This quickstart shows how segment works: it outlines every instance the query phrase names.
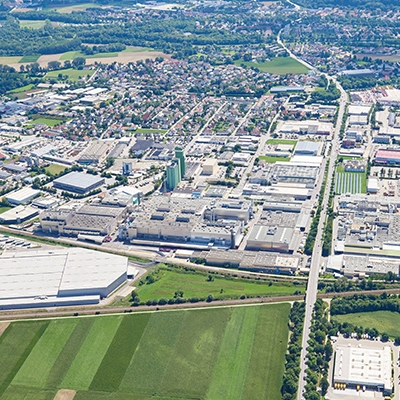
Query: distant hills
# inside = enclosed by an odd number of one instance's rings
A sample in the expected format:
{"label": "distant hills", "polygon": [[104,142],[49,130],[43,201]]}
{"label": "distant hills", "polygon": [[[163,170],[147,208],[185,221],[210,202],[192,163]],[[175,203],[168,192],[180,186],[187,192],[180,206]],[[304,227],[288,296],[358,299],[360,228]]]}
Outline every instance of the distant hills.
{"label": "distant hills", "polygon": [[387,10],[395,8],[400,8],[399,0],[341,0],[295,0],[294,3],[307,8],[339,7],[357,8],[364,9],[378,9]]}

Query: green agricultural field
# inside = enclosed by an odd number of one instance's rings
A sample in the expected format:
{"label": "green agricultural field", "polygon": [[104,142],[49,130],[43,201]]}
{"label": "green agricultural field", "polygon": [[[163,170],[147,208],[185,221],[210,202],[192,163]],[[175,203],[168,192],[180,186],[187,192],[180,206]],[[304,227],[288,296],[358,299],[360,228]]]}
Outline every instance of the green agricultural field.
{"label": "green agricultural field", "polygon": [[270,139],[265,143],[270,144],[277,145],[282,144],[291,145],[295,145],[297,144],[297,140],[281,139]]}
{"label": "green agricultural field", "polygon": [[77,58],[83,58],[87,59],[94,58],[101,58],[118,57],[119,52],[114,52],[96,53],[91,55],[87,55],[79,51],[69,51],[71,52],[67,52],[62,55],[61,54],[60,60],[73,60]]}
{"label": "green agricultural field", "polygon": [[361,326],[365,328],[373,328],[377,329],[381,333],[386,333],[392,338],[400,336],[400,314],[396,312],[386,311],[375,311],[373,312],[369,312],[351,313],[344,315],[338,315],[332,316],[332,319],[336,320],[342,323],[345,322],[351,323],[352,325]]}
{"label": "green agricultural field", "polygon": [[44,78],[51,79],[58,79],[59,74],[65,75],[68,76],[68,80],[73,81],[71,82],[76,82],[78,81],[80,77],[90,76],[94,74],[95,70],[79,70],[70,68],[68,69],[64,69],[55,71],[51,71],[46,74]]}
{"label": "green agricultural field", "polygon": [[[216,298],[228,299],[233,298],[237,298],[244,294],[249,297],[264,296],[276,296],[293,295],[295,291],[299,291],[304,294],[304,285],[294,285],[290,282],[275,282],[249,281],[245,279],[229,279],[216,275],[212,275],[214,280],[208,281],[208,275],[200,273],[185,273],[178,270],[161,268],[156,275],[154,283],[140,285],[136,291],[139,297],[141,302],[163,298],[168,299],[173,298],[176,291],[183,291],[183,298],[206,298],[210,293]],[[143,278],[143,282],[147,281]]]}
{"label": "green agricultural field", "polygon": [[235,64],[240,66],[242,64],[249,68],[252,67],[258,68],[260,71],[269,73],[274,74],[282,75],[291,74],[308,74],[309,69],[294,59],[290,57],[274,57],[270,61],[262,63],[252,62],[247,62],[240,60],[235,61]]}
{"label": "green agricultural field", "polygon": [[247,400],[258,399],[275,400],[279,398],[287,346],[289,303],[276,304],[142,313],[122,316],[106,316],[74,318],[34,322],[13,322],[0,337],[0,355],[2,362],[0,373],[0,398],[5,399],[53,399],[58,389],[69,389],[78,391],[74,399],[154,400],[169,399]]}
{"label": "green agricultural field", "polygon": [[124,53],[141,52],[155,51],[154,50],[153,48],[145,47],[127,46],[127,48],[121,52]]}
{"label": "green agricultural field", "polygon": [[27,56],[23,56],[19,61],[19,63],[33,63],[37,62],[40,57],[40,55],[25,55]]}
{"label": "green agricultural field", "polygon": [[0,58],[0,64],[4,65],[15,64],[19,63],[19,62],[22,57],[20,56],[3,56],[1,57]]}
{"label": "green agricultural field", "polygon": [[265,156],[258,156],[259,160],[262,160],[268,163],[283,162],[289,162],[290,160],[290,158],[288,157],[283,157]]}
{"label": "green agricultural field", "polygon": [[75,12],[84,11],[89,8],[97,8],[101,7],[97,4],[93,3],[81,3],[83,4],[79,4],[66,6],[50,7],[51,10],[55,10],[58,12],[63,14]]}
{"label": "green agricultural field", "polygon": [[33,84],[29,84],[22,87],[17,88],[9,91],[8,93],[20,93],[28,91],[34,88],[36,86]]}
{"label": "green agricultural field", "polygon": [[67,167],[57,164],[51,164],[51,165],[45,168],[45,170],[46,172],[52,174],[50,175],[55,175],[61,173],[59,172],[63,172],[66,168]]}
{"label": "green agricultural field", "polygon": [[21,20],[20,23],[20,27],[23,28],[39,29],[45,26],[45,21],[43,20]]}

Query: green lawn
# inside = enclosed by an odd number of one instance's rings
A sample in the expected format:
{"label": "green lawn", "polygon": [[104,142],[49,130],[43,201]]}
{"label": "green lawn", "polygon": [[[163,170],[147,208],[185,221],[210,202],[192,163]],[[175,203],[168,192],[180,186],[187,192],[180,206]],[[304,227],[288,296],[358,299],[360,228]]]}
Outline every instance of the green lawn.
{"label": "green lawn", "polygon": [[400,336],[400,314],[396,312],[386,311],[375,311],[373,312],[369,312],[351,313],[344,315],[338,315],[332,316],[332,319],[336,320],[340,322],[347,322],[357,326],[361,326],[365,328],[375,328],[381,333],[386,333],[392,338]]}
{"label": "green lawn", "polygon": [[207,281],[207,275],[196,273],[185,273],[173,270],[161,268],[159,271],[155,282],[151,284],[144,284],[138,287],[136,291],[142,302],[144,301],[164,298],[169,299],[174,297],[174,293],[181,290],[184,292],[183,297],[188,298],[196,297],[201,298],[206,298],[209,294],[213,294],[214,298],[237,298],[244,294],[249,297],[262,296],[274,296],[293,295],[296,290],[300,290],[304,294],[304,285],[294,285],[291,283],[273,282],[271,286],[268,282],[249,281],[244,279],[228,279],[214,275],[214,281]]}
{"label": "green lawn", "polygon": [[60,60],[73,60],[80,57],[88,59],[93,58],[103,58],[114,57],[118,57],[119,52],[114,52],[96,53],[92,55],[87,55],[79,51],[71,51],[63,54],[60,58]]}
{"label": "green lawn", "polygon": [[67,167],[57,164],[52,164],[45,168],[45,171],[51,174],[51,175],[55,175],[61,173],[59,172],[63,172],[66,168]]}
{"label": "green lawn", "polygon": [[31,89],[35,87],[35,85],[33,84],[29,84],[22,87],[17,88],[9,91],[8,93],[20,93],[31,90]]}
{"label": "green lawn", "polygon": [[40,55],[25,55],[27,56],[23,56],[19,61],[19,63],[35,63],[40,57]]}
{"label": "green lawn", "polygon": [[269,144],[278,145],[280,144],[295,145],[297,144],[297,140],[281,139],[270,139],[265,143]]}
{"label": "green lawn", "polygon": [[90,76],[94,74],[95,70],[79,70],[70,68],[68,69],[64,69],[55,71],[51,71],[46,74],[44,78],[51,79],[58,79],[59,74],[66,75],[68,76],[68,80],[75,82],[77,82],[78,81],[80,77]]}
{"label": "green lawn", "polygon": [[5,212],[11,209],[11,207],[0,207],[0,214]]}
{"label": "green lawn", "polygon": [[4,56],[0,57],[0,64],[5,65],[11,64],[15,64],[19,63],[20,59],[23,57],[21,56]]}
{"label": "green lawn", "polygon": [[20,23],[20,27],[23,28],[39,29],[45,26],[45,21],[43,20],[21,20]]}
{"label": "green lawn", "polygon": [[85,11],[88,8],[96,8],[101,7],[97,4],[93,3],[81,3],[83,4],[79,4],[64,6],[58,6],[54,7],[54,6],[49,7],[49,9],[54,10],[55,10],[60,13],[64,14],[69,13],[81,11]]}
{"label": "green lawn", "polygon": [[143,128],[139,128],[134,131],[136,133],[146,134],[147,133],[165,133],[168,131],[164,129],[159,129]]}
{"label": "green lawn", "polygon": [[122,53],[139,52],[143,52],[154,51],[154,49],[153,48],[145,47],[127,46],[127,48],[126,49],[122,51]]}
{"label": "green lawn", "polygon": [[106,316],[65,319],[35,322],[15,322],[10,325],[0,339],[0,355],[2,362],[0,373],[0,397],[8,399],[52,399],[59,388],[67,388],[78,390],[75,399],[153,400],[170,399],[205,399],[209,400],[232,399],[258,399],[275,400],[279,398],[284,366],[284,356],[287,348],[289,303],[235,307],[168,311],[120,316]]}
{"label": "green lawn", "polygon": [[283,162],[289,162],[290,160],[290,158],[288,157],[283,157],[265,156],[259,156],[259,159],[264,161],[268,163]]}
{"label": "green lawn", "polygon": [[58,119],[44,118],[38,118],[29,122],[34,125],[37,124],[43,124],[48,126],[49,127],[53,127],[59,125],[63,123],[63,121]]}
{"label": "green lawn", "polygon": [[294,59],[290,57],[274,57],[270,61],[262,63],[252,62],[247,62],[240,60],[235,61],[235,64],[239,66],[243,64],[247,67],[253,67],[257,68],[261,71],[273,74],[283,75],[290,74],[308,74],[309,69]]}

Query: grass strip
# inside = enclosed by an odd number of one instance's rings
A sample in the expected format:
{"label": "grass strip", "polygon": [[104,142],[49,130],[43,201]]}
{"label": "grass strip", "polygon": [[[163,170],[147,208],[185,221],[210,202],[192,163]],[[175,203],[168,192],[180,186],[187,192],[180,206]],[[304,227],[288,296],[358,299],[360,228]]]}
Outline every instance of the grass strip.
{"label": "grass strip", "polygon": [[206,398],[210,400],[224,399],[237,400],[241,399],[248,367],[252,350],[256,326],[260,311],[260,307],[242,307],[233,309],[223,336],[221,347],[215,367],[213,371],[211,383]]}
{"label": "grass strip", "polygon": [[50,371],[46,383],[46,387],[55,388],[59,388],[62,381],[65,375],[69,369],[81,347],[94,321],[94,318],[83,318],[85,319],[80,319],[74,330]]}
{"label": "grass strip", "polygon": [[[141,340],[140,345],[134,355],[120,386],[120,391],[151,395],[159,392],[159,386],[174,347],[178,336],[183,324],[185,313],[181,312],[152,314]],[[144,373],[137,374],[138,369]]]}
{"label": "grass strip", "polygon": [[49,324],[49,322],[26,322],[12,323],[3,334],[0,338],[0,358],[1,362],[0,375],[0,397],[1,397],[14,378],[37,343],[45,331]]}
{"label": "grass strip", "polygon": [[151,314],[142,314],[140,315],[133,315],[124,317],[110,345],[90,386],[90,390],[106,391],[116,391],[120,385],[147,324]]}
{"label": "grass strip", "polygon": [[91,327],[81,347],[63,380],[61,386],[63,388],[78,390],[87,390],[89,387],[108,349],[119,327],[122,320],[121,316],[116,317],[98,318],[93,318],[94,322]]}
{"label": "grass strip", "polygon": [[247,400],[259,399],[274,400],[281,398],[280,390],[282,385],[282,380],[285,360],[284,356],[287,348],[288,336],[288,322],[290,307],[289,302],[275,305],[265,305],[261,307],[255,333],[252,352],[245,382],[242,399]]}
{"label": "grass strip", "polygon": [[53,366],[78,322],[78,319],[63,319],[61,320],[52,320],[45,331],[36,344],[12,381],[12,385],[29,387],[44,388],[46,383],[47,378]]}

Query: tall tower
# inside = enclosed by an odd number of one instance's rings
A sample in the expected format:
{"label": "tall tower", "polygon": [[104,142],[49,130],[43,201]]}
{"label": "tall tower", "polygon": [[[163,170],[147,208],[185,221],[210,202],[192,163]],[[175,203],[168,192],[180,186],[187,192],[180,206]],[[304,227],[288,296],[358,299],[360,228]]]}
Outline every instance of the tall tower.
{"label": "tall tower", "polygon": [[178,185],[181,180],[180,159],[176,158],[171,161],[171,163],[167,165],[166,174],[166,185],[168,190],[173,190]]}
{"label": "tall tower", "polygon": [[179,147],[176,147],[175,150],[175,156],[178,160],[179,158],[180,165],[180,169],[181,179],[183,179],[185,175],[186,171],[186,168],[185,157],[183,149]]}

